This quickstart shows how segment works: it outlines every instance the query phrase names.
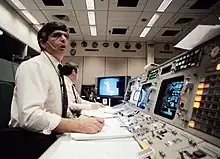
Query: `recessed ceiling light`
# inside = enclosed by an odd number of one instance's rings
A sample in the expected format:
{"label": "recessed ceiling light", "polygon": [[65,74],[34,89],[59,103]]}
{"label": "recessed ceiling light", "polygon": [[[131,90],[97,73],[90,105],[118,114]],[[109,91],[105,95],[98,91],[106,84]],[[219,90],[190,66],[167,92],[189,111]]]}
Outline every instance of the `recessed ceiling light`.
{"label": "recessed ceiling light", "polygon": [[94,0],[86,0],[87,11],[88,10],[94,10],[95,8],[94,4]]}
{"label": "recessed ceiling light", "polygon": [[90,31],[92,36],[97,36],[97,33],[96,26],[90,26]]}
{"label": "recessed ceiling light", "polygon": [[148,23],[147,25],[148,27],[152,27],[156,22],[159,18],[160,16],[160,14],[155,13],[151,19]]}
{"label": "recessed ceiling light", "polygon": [[18,0],[11,0],[12,3],[17,7],[19,8],[17,9],[26,9],[24,5]]}
{"label": "recessed ceiling light", "polygon": [[95,12],[91,11],[88,12],[89,25],[96,25],[95,18]]}
{"label": "recessed ceiling light", "polygon": [[157,10],[159,12],[163,12],[167,9],[170,4],[171,4],[172,0],[164,0],[161,4]]}
{"label": "recessed ceiling light", "polygon": [[140,37],[145,37],[151,29],[152,28],[147,27],[146,26],[140,35]]}

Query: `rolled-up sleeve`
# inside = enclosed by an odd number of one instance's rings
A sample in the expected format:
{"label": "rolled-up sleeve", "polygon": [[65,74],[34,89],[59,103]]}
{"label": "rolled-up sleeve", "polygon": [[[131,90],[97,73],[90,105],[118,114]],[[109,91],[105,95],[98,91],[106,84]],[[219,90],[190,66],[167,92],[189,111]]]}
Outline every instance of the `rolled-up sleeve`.
{"label": "rolled-up sleeve", "polygon": [[52,130],[54,130],[59,124],[61,120],[61,118],[59,115],[49,112],[44,108],[44,104],[47,98],[48,92],[48,83],[46,78],[44,77],[42,72],[38,63],[22,63],[19,67],[17,71],[15,79],[16,85],[16,89],[17,93],[16,94],[16,98],[18,106],[19,119],[21,127],[28,130],[38,132],[42,132],[45,134],[50,134]]}

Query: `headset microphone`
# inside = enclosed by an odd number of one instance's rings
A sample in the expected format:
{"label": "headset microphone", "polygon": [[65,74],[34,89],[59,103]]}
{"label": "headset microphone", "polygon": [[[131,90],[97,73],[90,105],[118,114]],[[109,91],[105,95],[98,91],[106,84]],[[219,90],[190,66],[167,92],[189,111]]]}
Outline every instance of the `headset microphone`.
{"label": "headset microphone", "polygon": [[49,41],[46,42],[53,50],[57,50],[58,47],[54,47]]}

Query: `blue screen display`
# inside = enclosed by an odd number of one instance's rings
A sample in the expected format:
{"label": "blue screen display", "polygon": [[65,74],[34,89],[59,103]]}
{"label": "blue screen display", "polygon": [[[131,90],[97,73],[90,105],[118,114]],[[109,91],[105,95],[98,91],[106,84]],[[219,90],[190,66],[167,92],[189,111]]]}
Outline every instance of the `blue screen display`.
{"label": "blue screen display", "polygon": [[147,105],[147,103],[149,96],[150,93],[149,88],[151,85],[152,84],[145,84],[147,85],[143,85],[140,93],[139,99],[137,104],[137,108],[138,107],[142,109],[146,109],[145,108]]}
{"label": "blue screen display", "polygon": [[154,113],[169,119],[172,120],[174,119],[176,113],[177,107],[179,103],[180,98],[180,94],[182,90],[184,83],[184,76],[178,76],[180,77],[176,77],[168,79],[163,80],[161,84],[160,91],[158,96],[156,105],[154,111]]}
{"label": "blue screen display", "polygon": [[177,81],[178,82],[173,82],[167,85],[166,92],[165,90],[164,96],[162,100],[163,100],[163,103],[161,111],[162,113],[168,115],[168,116],[172,116],[174,111],[176,110],[176,105],[177,105],[179,101],[179,97],[181,90],[183,86],[183,82]]}
{"label": "blue screen display", "polygon": [[100,80],[100,86],[99,84],[100,89],[99,87],[100,91],[100,95],[105,96],[118,96],[119,94],[118,82],[121,80],[118,78],[104,78]]}

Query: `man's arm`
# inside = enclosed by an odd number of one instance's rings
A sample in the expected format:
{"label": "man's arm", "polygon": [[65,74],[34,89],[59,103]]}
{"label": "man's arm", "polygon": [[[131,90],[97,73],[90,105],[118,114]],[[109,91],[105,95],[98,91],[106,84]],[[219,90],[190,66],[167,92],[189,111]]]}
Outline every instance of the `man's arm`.
{"label": "man's arm", "polygon": [[95,118],[79,119],[65,119],[63,118],[59,124],[54,130],[56,132],[62,133],[67,132],[71,132],[88,133],[96,133],[100,131],[104,125],[104,120],[99,118]]}
{"label": "man's arm", "polygon": [[[87,133],[89,132],[94,133],[94,131],[99,131],[103,125],[102,121],[99,122],[95,119],[89,119],[86,121],[77,121],[69,119],[63,119],[58,115],[47,111],[44,107],[44,103],[47,97],[48,89],[48,84],[45,77],[41,71],[39,64],[35,63],[27,64],[29,63],[22,63],[19,67],[16,73],[16,80],[15,78],[16,85],[18,109],[20,125],[23,128],[32,131],[38,132],[42,132],[46,134],[50,134],[53,130],[57,132],[71,132],[76,131],[82,132],[84,131]],[[85,130],[85,126],[87,123],[92,128],[86,131]]]}

